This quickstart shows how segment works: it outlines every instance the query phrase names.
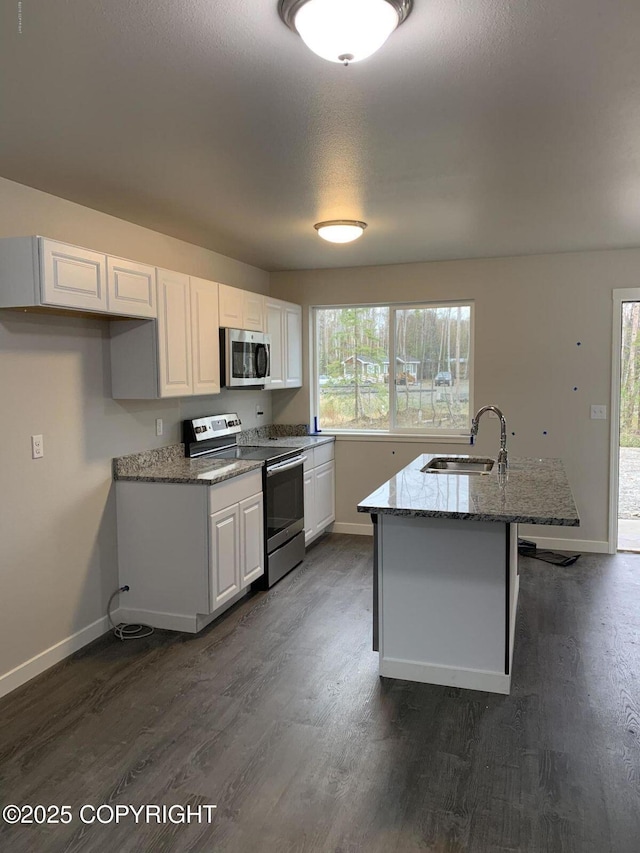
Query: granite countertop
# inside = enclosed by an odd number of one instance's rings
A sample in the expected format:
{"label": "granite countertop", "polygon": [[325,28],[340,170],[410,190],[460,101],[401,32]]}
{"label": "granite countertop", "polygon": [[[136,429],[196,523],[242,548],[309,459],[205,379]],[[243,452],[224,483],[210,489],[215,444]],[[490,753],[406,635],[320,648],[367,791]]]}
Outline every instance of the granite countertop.
{"label": "granite countertop", "polygon": [[210,486],[262,467],[264,463],[260,461],[197,459],[186,458],[183,443],[114,459],[113,470],[114,480],[126,481],[189,484]]}
{"label": "granite countertop", "polygon": [[[263,461],[218,459],[210,458],[191,459],[186,457],[184,444],[177,444],[116,458],[113,462],[113,475],[115,480],[146,482],[194,484],[209,486],[262,467]],[[306,425],[271,425],[244,431],[238,435],[238,444],[245,446],[297,448],[308,448],[334,441],[334,436],[308,435]]]}
{"label": "granite countertop", "polygon": [[[435,454],[422,454],[357,505],[358,511],[362,512],[421,517],[437,517],[467,520],[571,526],[579,526],[580,522],[576,506],[562,462],[558,459],[510,458],[506,481],[501,484],[494,464],[494,471],[484,475],[472,474],[423,473],[421,469],[433,458]],[[466,459],[466,454],[454,457]]]}

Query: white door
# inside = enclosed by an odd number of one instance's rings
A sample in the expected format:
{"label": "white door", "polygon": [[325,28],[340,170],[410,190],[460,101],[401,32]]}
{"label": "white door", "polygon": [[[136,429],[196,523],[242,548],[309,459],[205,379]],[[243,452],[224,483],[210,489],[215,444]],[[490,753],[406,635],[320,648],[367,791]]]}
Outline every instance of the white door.
{"label": "white door", "polygon": [[269,389],[276,389],[285,387],[284,371],[285,367],[284,328],[284,319],[283,304],[278,300],[266,300],[266,308],[267,332],[271,339],[270,358],[270,378],[267,382],[265,387]]}
{"label": "white door", "polygon": [[294,305],[286,305],[284,312],[285,339],[286,343],[285,352],[286,359],[285,372],[285,387],[302,387],[302,320],[301,307]]}
{"label": "white door", "polygon": [[316,520],[315,533],[319,532],[335,520],[335,466],[333,460],[314,469],[314,480],[316,515]]}
{"label": "white door", "polygon": [[314,470],[312,469],[304,472],[304,515],[305,537],[305,543],[307,543],[315,536],[316,520],[315,489],[314,474]]}
{"label": "white door", "polygon": [[240,588],[244,588],[264,574],[264,531],[263,508],[263,497],[261,493],[241,501],[239,505],[240,521]]}
{"label": "white door", "polygon": [[185,396],[193,394],[190,307],[190,284],[188,275],[158,269],[157,276],[159,387],[159,397]]}
{"label": "white door", "polygon": [[210,516],[209,546],[210,552],[210,613],[214,611],[237,593],[240,589],[240,528],[239,507],[237,503]]}
{"label": "white door", "polygon": [[41,240],[41,249],[42,290],[41,297],[43,303],[84,310],[106,312],[107,308],[107,288],[106,255],[49,240]]}
{"label": "white door", "polygon": [[109,314],[119,314],[134,317],[143,317],[152,318],[156,317],[156,271],[154,267],[136,263],[131,261],[108,257],[107,262],[107,298]]}
{"label": "white door", "polygon": [[218,307],[218,285],[214,282],[192,277],[191,282],[191,318],[193,369],[193,395],[216,394],[220,392],[220,369]]}

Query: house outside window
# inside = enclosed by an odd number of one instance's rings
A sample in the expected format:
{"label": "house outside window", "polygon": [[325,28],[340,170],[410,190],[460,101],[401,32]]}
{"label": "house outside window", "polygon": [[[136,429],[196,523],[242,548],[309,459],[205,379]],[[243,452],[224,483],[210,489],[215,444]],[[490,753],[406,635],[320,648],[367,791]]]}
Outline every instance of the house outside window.
{"label": "house outside window", "polygon": [[472,403],[473,303],[456,303],[434,304],[321,307],[315,308],[315,403],[320,428],[338,432],[373,432],[451,435],[468,433]]}

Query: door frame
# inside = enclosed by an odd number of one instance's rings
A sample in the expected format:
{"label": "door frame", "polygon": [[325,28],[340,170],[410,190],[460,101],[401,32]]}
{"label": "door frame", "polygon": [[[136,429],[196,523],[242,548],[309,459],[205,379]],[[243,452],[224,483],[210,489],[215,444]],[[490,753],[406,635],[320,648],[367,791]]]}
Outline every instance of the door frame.
{"label": "door frame", "polygon": [[610,415],[610,473],[609,496],[609,529],[608,552],[614,555],[617,551],[618,538],[619,470],[620,405],[621,378],[622,306],[623,302],[640,302],[640,287],[616,289],[612,290],[613,308],[612,349],[612,369]]}

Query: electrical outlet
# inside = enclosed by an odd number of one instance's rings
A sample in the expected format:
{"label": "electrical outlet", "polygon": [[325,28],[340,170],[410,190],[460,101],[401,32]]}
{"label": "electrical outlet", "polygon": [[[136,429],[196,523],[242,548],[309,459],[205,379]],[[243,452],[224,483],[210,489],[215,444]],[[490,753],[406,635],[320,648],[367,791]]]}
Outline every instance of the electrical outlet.
{"label": "electrical outlet", "polygon": [[607,409],[606,405],[591,405],[591,419],[607,419]]}
{"label": "electrical outlet", "polygon": [[162,436],[163,434],[163,419],[161,418],[157,418],[156,421],[156,436]]}
{"label": "electrical outlet", "polygon": [[31,435],[32,453],[32,459],[36,459],[44,457],[43,436],[41,435]]}
{"label": "electrical outlet", "polygon": [[264,414],[263,408],[260,404],[256,404],[255,410],[256,416],[257,417],[262,417]]}

